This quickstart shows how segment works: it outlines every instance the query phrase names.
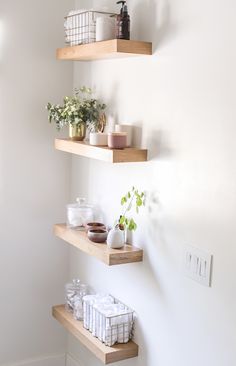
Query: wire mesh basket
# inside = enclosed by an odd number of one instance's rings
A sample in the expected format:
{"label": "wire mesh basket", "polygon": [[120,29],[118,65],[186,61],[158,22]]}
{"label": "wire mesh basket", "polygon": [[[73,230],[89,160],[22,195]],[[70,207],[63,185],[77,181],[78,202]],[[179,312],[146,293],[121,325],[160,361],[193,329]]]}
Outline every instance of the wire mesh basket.
{"label": "wire mesh basket", "polygon": [[107,346],[112,346],[116,343],[126,343],[132,338],[134,322],[134,311],[110,295],[99,299],[97,295],[84,296],[83,303],[84,327],[87,329],[96,337]]}
{"label": "wire mesh basket", "polygon": [[116,16],[116,14],[107,12],[95,11],[91,10],[85,11],[74,11],[70,12],[68,16],[65,19],[64,27],[65,29],[65,42],[67,45],[72,46],[83,44],[91,43],[96,41],[96,21],[98,17],[104,17],[104,18],[108,17],[110,18]]}

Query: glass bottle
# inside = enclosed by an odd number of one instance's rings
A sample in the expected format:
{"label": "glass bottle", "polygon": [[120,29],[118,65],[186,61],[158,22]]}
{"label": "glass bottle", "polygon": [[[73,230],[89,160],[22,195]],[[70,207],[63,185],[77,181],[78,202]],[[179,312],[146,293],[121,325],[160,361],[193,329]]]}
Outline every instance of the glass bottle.
{"label": "glass bottle", "polygon": [[84,284],[80,284],[80,289],[79,294],[76,295],[74,299],[74,306],[73,315],[76,320],[83,320],[83,297],[87,295],[88,293],[88,286]]}

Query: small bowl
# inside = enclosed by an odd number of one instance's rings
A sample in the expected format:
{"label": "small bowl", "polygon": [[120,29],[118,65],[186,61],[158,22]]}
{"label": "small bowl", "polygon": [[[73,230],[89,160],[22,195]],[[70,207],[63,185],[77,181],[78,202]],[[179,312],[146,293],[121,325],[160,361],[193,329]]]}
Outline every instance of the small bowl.
{"label": "small bowl", "polygon": [[102,223],[96,222],[89,222],[91,223],[87,223],[85,226],[86,233],[88,233],[88,230],[98,230],[102,229],[106,230],[106,226]]}
{"label": "small bowl", "polygon": [[90,241],[97,243],[105,243],[107,238],[108,233],[107,230],[103,229],[89,229],[87,234]]}

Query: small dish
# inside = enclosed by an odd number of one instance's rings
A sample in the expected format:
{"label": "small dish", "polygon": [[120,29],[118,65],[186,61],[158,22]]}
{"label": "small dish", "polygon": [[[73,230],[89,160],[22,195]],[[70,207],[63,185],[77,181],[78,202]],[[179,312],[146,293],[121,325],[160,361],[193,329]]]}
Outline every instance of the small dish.
{"label": "small dish", "polygon": [[102,223],[96,222],[90,222],[85,225],[86,234],[90,229],[93,230],[98,230],[102,229],[106,230],[106,226]]}
{"label": "small dish", "polygon": [[107,230],[103,229],[90,229],[87,234],[90,241],[97,243],[105,243],[107,238],[108,233]]}

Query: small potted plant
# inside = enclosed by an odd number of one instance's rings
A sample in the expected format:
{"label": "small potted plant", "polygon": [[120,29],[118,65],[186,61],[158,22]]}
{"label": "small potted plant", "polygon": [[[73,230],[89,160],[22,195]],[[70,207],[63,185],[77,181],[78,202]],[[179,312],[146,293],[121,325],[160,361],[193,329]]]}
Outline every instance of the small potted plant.
{"label": "small potted plant", "polygon": [[128,191],[126,195],[124,195],[121,199],[121,204],[124,208],[123,212],[119,219],[118,223],[119,227],[121,230],[130,231],[134,231],[137,229],[137,225],[133,218],[129,216],[128,217],[128,212],[130,212],[133,206],[135,206],[135,210],[138,215],[140,207],[144,206],[145,204],[145,194],[144,192],[140,192],[134,187],[132,187],[131,191]]}
{"label": "small potted plant", "polygon": [[54,104],[48,103],[46,107],[49,113],[48,118],[50,123],[54,121],[58,130],[60,130],[65,127],[69,126],[69,135],[71,139],[81,141],[85,139],[86,133],[86,126],[91,131],[99,132],[103,132],[106,122],[105,114],[104,112],[106,105],[101,103],[96,99],[92,98],[92,91],[90,88],[82,87],[79,89],[75,89],[75,93],[74,96],[68,96],[64,97],[63,101],[63,105]]}
{"label": "small potted plant", "polygon": [[127,231],[134,231],[137,229],[137,225],[133,218],[133,217],[128,216],[128,211],[129,213],[134,205],[135,207],[136,213],[140,213],[139,212],[140,207],[145,206],[145,192],[140,192],[134,187],[124,195],[121,199],[121,204],[124,208],[123,212],[120,216],[119,220],[116,223],[115,228],[110,231],[108,236],[108,240],[107,242],[109,246],[115,249],[121,248],[127,241]]}

